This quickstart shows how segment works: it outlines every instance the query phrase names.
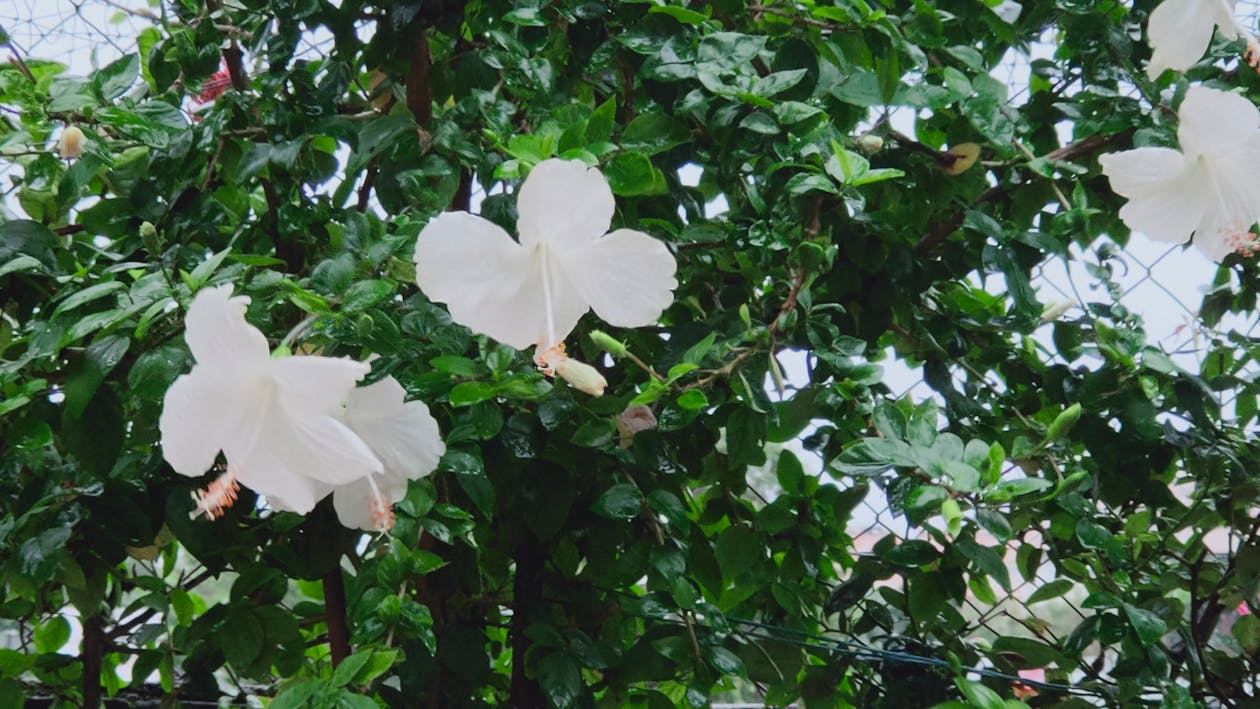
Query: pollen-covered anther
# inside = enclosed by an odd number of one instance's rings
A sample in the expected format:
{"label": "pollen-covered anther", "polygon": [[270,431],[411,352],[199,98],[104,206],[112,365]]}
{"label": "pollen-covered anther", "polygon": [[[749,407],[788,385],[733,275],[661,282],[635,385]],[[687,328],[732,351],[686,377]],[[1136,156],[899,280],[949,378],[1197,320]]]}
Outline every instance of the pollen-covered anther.
{"label": "pollen-covered anther", "polygon": [[556,377],[556,366],[568,359],[564,343],[559,343],[545,349],[536,349],[534,357],[534,361],[538,369],[544,374],[549,377]]}
{"label": "pollen-covered anther", "polygon": [[1243,60],[1260,74],[1260,45],[1256,40],[1252,39],[1248,41],[1248,46],[1242,56]]}
{"label": "pollen-covered anther", "polygon": [[1227,244],[1233,252],[1241,256],[1248,257],[1256,255],[1260,250],[1260,242],[1257,241],[1257,236],[1254,232],[1238,230],[1227,233],[1226,240]]}
{"label": "pollen-covered anther", "polygon": [[390,500],[385,497],[369,475],[368,479],[371,490],[368,501],[369,509],[369,516],[372,526],[377,532],[386,533],[395,525],[395,514]]}
{"label": "pollen-covered anther", "polygon": [[237,498],[240,486],[233,466],[229,465],[226,471],[217,478],[203,491],[192,491],[191,496],[196,506],[189,514],[189,519],[194,519],[203,514],[212,521],[224,515],[225,510],[233,505]]}

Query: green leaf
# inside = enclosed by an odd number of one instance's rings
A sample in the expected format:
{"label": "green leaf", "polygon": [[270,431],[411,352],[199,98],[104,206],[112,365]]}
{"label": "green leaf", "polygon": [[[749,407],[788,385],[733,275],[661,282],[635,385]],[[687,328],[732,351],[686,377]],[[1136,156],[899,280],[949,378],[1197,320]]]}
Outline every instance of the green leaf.
{"label": "green leaf", "polygon": [[1160,616],[1153,612],[1125,603],[1124,609],[1130,623],[1142,644],[1146,646],[1156,645],[1167,631],[1167,626]]}
{"label": "green leaf", "polygon": [[315,706],[311,701],[313,697],[327,687],[326,681],[315,679],[305,679],[290,684],[277,694],[275,698],[267,704],[268,709],[303,709],[307,707]]}
{"label": "green leaf", "polygon": [[691,137],[690,132],[685,124],[670,116],[660,112],[651,112],[638,115],[626,126],[621,139],[621,145],[628,150],[641,152],[647,155],[659,153],[689,141]]}
{"label": "green leaf", "polygon": [[93,284],[73,293],[59,304],[54,314],[59,314],[72,311],[86,304],[109,295],[125,288],[123,283],[112,280]]}
{"label": "green leaf", "polygon": [[189,370],[193,363],[192,357],[185,346],[172,344],[157,347],[140,355],[132,366],[128,376],[128,385],[132,394],[141,399],[149,401],[161,401],[166,391],[179,375]]}
{"label": "green leaf", "polygon": [[879,554],[879,558],[889,563],[900,566],[915,567],[927,565],[939,557],[939,551],[930,543],[923,540],[908,540]]}
{"label": "green leaf", "polygon": [[537,674],[540,687],[556,709],[566,709],[577,705],[582,693],[582,679],[580,669],[574,660],[565,654],[552,653],[545,656],[538,664]]}
{"label": "green leaf", "polygon": [[603,418],[584,422],[574,433],[570,438],[570,442],[578,446],[589,448],[595,448],[607,445],[613,441],[617,435],[615,423],[610,419]]}
{"label": "green leaf", "polygon": [[449,394],[449,400],[452,406],[461,407],[471,405],[494,398],[496,394],[496,390],[494,386],[488,383],[479,381],[460,382],[452,388]]}
{"label": "green leaf", "polygon": [[1076,586],[1075,582],[1070,579],[1065,579],[1061,578],[1050,581],[1039,587],[1031,593],[1025,603],[1029,605],[1060,597]]}
{"label": "green leaf", "polygon": [[735,580],[759,564],[764,558],[765,551],[762,538],[750,529],[742,526],[732,526],[723,531],[719,536],[715,548],[715,555],[724,579]]}
{"label": "green leaf", "polygon": [[392,295],[395,288],[394,284],[388,281],[380,280],[367,280],[354,283],[346,292],[341,303],[342,310],[347,313],[359,312],[379,303]]}
{"label": "green leaf", "polygon": [[101,69],[92,76],[92,84],[94,91],[102,102],[110,102],[122,95],[134,84],[140,73],[140,61],[137,54],[127,54]]}
{"label": "green leaf", "polygon": [[333,673],[329,683],[336,687],[342,687],[351,683],[355,678],[371,661],[373,654],[372,650],[363,650],[352,654],[342,660]]}
{"label": "green leaf", "polygon": [[56,615],[38,626],[34,632],[34,642],[36,651],[43,653],[54,653],[60,650],[69,640],[71,633],[71,628],[67,619],[60,615]]}
{"label": "green leaf", "polygon": [[613,194],[623,196],[638,196],[664,193],[667,188],[662,174],[655,168],[647,155],[637,151],[628,151],[615,156],[603,170]]}
{"label": "green leaf", "polygon": [[83,351],[82,358],[67,376],[64,388],[66,410],[73,417],[79,418],[105,378],[122,359],[130,345],[130,338],[116,335],[105,335],[96,339]]}
{"label": "green leaf", "polygon": [[677,399],[678,406],[685,410],[700,410],[709,407],[709,401],[703,392],[697,389],[691,389],[681,394]]}
{"label": "green leaf", "polygon": [[247,607],[237,606],[229,611],[221,632],[216,635],[219,646],[228,662],[238,669],[247,667],[259,654],[262,650],[264,638],[261,623]]}
{"label": "green leaf", "polygon": [[627,483],[621,483],[609,488],[597,498],[592,508],[597,514],[612,519],[630,519],[639,515],[642,510],[643,497],[642,493],[637,486]]}
{"label": "green leaf", "polygon": [[710,665],[721,674],[742,676],[746,675],[746,669],[742,660],[734,653],[721,646],[707,646],[704,652],[705,658]]}

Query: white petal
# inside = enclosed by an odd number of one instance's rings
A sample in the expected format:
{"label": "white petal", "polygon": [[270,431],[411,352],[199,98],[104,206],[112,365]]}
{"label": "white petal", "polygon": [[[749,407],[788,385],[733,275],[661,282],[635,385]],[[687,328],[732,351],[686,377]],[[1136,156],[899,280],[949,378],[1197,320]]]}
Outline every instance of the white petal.
{"label": "white petal", "polygon": [[237,376],[257,371],[264,366],[269,357],[269,349],[265,336],[245,320],[246,307],[251,300],[245,296],[231,297],[232,285],[199,290],[188,309],[185,319],[185,338],[196,361],[210,368],[212,372]]}
{"label": "white petal", "polygon": [[539,275],[531,269],[528,253],[500,228],[487,220],[462,212],[447,212],[435,218],[421,231],[416,244],[417,284],[431,301],[447,303],[453,321],[520,349],[527,347],[541,337],[543,331],[540,290],[535,282]]}
{"label": "white petal", "polygon": [[[364,478],[337,488],[333,495],[334,507],[342,526],[369,531],[376,531],[372,514],[372,490],[368,479]],[[378,487],[391,503],[396,503],[405,497],[407,488],[405,480],[381,480],[377,478],[376,483]]]}
{"label": "white petal", "polygon": [[1148,76],[1154,80],[1166,69],[1184,71],[1200,60],[1208,48],[1218,16],[1211,6],[1219,4],[1219,0],[1164,0],[1150,15],[1147,29],[1148,39],[1153,51],[1147,70]]}
{"label": "white petal", "polygon": [[[382,465],[363,441],[340,422],[326,415],[311,414],[303,416],[292,411],[285,411],[259,417],[259,439],[252,448],[238,449],[233,445],[225,446],[226,457],[237,467],[239,482],[284,508],[306,514],[318,500],[319,485],[311,485],[312,481],[338,485],[345,484],[365,475],[382,472]],[[274,402],[273,407],[282,407],[282,402]]]}
{"label": "white petal", "polygon": [[1251,101],[1237,94],[1203,87],[1197,85],[1190,88],[1178,111],[1179,121],[1178,136],[1182,149],[1190,159],[1201,155],[1211,157],[1229,155],[1260,132],[1260,112]]}
{"label": "white petal", "polygon": [[589,168],[580,161],[548,159],[535,166],[519,190],[517,203],[518,215],[517,227],[522,245],[529,246],[538,241],[568,247],[597,239],[608,231],[615,208],[613,195],[604,177],[597,169]]}
{"label": "white petal", "polygon": [[344,411],[344,407],[360,380],[370,371],[370,365],[348,359],[318,356],[293,356],[269,360],[270,375],[281,388],[281,400],[293,414],[305,416],[320,414],[327,416],[340,416]]}
{"label": "white petal", "polygon": [[175,471],[186,476],[195,477],[204,474],[213,464],[224,443],[235,435],[242,401],[240,397],[249,393],[223,384],[217,377],[207,376],[205,366],[196,365],[190,373],[179,376],[166,391],[159,423],[163,456]]}
{"label": "white petal", "polygon": [[[466,213],[452,212],[439,215],[422,230],[416,245],[417,283],[430,300],[447,303],[452,320],[518,349],[525,349],[548,338],[546,303],[543,290],[542,245],[525,248],[515,242],[501,229],[487,220]],[[561,274],[551,285],[554,321],[557,337],[564,338],[587,308],[585,303],[562,305],[557,300],[571,294]],[[574,316],[572,312],[579,305],[581,310]]]}
{"label": "white petal", "polygon": [[1120,218],[1132,229],[1158,241],[1177,243],[1185,242],[1208,209],[1212,199],[1209,182],[1202,169],[1189,162],[1177,151],[1165,148],[1139,148],[1134,150],[1101,155],[1099,161],[1115,192],[1131,199],[1120,211]]}
{"label": "white petal", "polygon": [[404,403],[405,393],[401,385],[391,376],[368,386],[356,389],[351,395],[347,405],[344,420],[351,429],[363,439],[384,465],[386,477],[405,480],[418,478],[432,471],[445,451],[437,423],[423,402],[415,401]]}
{"label": "white petal", "polygon": [[677,287],[675,259],[664,243],[644,233],[623,228],[585,246],[563,251],[564,270],[583,297],[603,320],[618,327],[638,327],[654,323],[673,300],[673,290]]}

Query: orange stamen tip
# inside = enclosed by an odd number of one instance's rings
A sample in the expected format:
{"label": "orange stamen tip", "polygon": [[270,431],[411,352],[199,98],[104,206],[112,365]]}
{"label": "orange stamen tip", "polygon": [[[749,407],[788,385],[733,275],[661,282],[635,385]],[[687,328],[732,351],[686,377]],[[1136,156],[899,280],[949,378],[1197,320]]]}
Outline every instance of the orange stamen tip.
{"label": "orange stamen tip", "polygon": [[559,343],[541,351],[536,351],[534,358],[535,363],[539,370],[548,377],[552,377],[556,376],[556,367],[562,362],[567,359],[566,349],[564,343]]}
{"label": "orange stamen tip", "polygon": [[191,496],[195,503],[195,507],[189,514],[190,519],[194,519],[203,514],[211,521],[223,516],[225,510],[233,505],[237,499],[240,486],[236,478],[236,470],[230,465],[227,471],[214,480],[204,491],[191,491]]}
{"label": "orange stamen tip", "polygon": [[1253,256],[1260,252],[1260,242],[1257,241],[1257,235],[1250,231],[1237,231],[1226,234],[1226,244],[1230,247],[1233,252],[1245,257]]}
{"label": "orange stamen tip", "polygon": [[369,505],[369,514],[372,525],[375,530],[381,533],[386,533],[394,526],[395,520],[395,514],[391,505],[382,497],[378,494],[370,496]]}

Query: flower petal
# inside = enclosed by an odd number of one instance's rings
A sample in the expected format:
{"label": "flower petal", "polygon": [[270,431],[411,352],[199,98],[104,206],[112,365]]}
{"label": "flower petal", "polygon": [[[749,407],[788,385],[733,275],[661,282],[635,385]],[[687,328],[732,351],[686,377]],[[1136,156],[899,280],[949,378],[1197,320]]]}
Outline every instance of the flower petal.
{"label": "flower petal", "polygon": [[1260,132],[1260,112],[1251,101],[1237,94],[1195,85],[1190,88],[1178,111],[1179,121],[1178,136],[1182,149],[1188,158],[1192,159],[1201,155],[1214,157],[1229,155]]}
{"label": "flower petal", "polygon": [[233,297],[231,284],[200,290],[193,299],[185,318],[185,338],[196,361],[217,376],[221,373],[234,377],[262,369],[269,358],[269,348],[265,336],[245,319],[246,308],[251,299],[246,296]]}
{"label": "flower petal", "polygon": [[1208,48],[1219,13],[1210,6],[1219,5],[1219,0],[1164,0],[1149,16],[1147,34],[1153,53],[1147,68],[1148,77],[1155,79],[1166,69],[1184,71],[1200,60]]}
{"label": "flower petal", "polygon": [[242,392],[226,385],[216,377],[208,376],[206,366],[196,365],[190,373],[179,376],[166,391],[159,423],[163,456],[175,471],[183,475],[194,477],[204,474],[213,464],[225,441],[233,437],[239,417]]}
{"label": "flower petal", "polygon": [[1101,155],[1099,161],[1114,191],[1130,200],[1120,211],[1120,217],[1130,228],[1158,241],[1177,243],[1185,242],[1210,206],[1213,198],[1205,172],[1198,163],[1190,163],[1177,151],[1166,148],[1140,148],[1132,150]]}
{"label": "flower petal", "polygon": [[664,243],[642,232],[621,229],[582,247],[563,251],[562,258],[565,272],[585,300],[605,322],[620,327],[638,327],[654,323],[674,299],[672,291],[677,287],[675,258]]}
{"label": "flower petal", "polygon": [[281,389],[281,400],[290,414],[305,416],[319,415],[339,416],[344,413],[345,404],[356,389],[357,384],[370,370],[369,364],[344,358],[317,356],[293,356],[269,360],[270,374]]}
{"label": "flower petal", "polygon": [[[447,303],[453,321],[519,349],[525,349],[548,338],[546,303],[543,290],[543,244],[527,248],[516,243],[501,229],[489,221],[466,213],[450,212],[438,216],[422,230],[416,245],[417,283],[431,300]],[[585,303],[562,305],[557,302],[560,297],[571,297],[572,288],[560,277],[551,284],[553,318],[558,337],[563,339],[589,307]],[[571,311],[581,306],[575,317]]]}
{"label": "flower petal", "polygon": [[344,418],[347,425],[363,439],[384,465],[385,477],[405,480],[418,478],[432,471],[445,451],[437,423],[424,403],[420,401],[404,402],[405,392],[397,380],[391,376],[366,387],[356,388],[349,398]]}
{"label": "flower petal", "polygon": [[288,410],[287,415],[277,412],[259,417],[259,439],[252,448],[237,449],[235,445],[225,447],[225,455],[237,467],[240,483],[265,496],[277,507],[305,514],[318,502],[320,492],[327,489],[314,483],[345,484],[365,475],[382,472],[382,466],[364,442],[343,424],[329,416],[314,414],[300,415]]}
{"label": "flower petal", "polygon": [[603,175],[597,169],[589,168],[580,161],[548,159],[535,166],[519,190],[517,203],[518,215],[517,226],[522,246],[530,246],[538,242],[545,242],[566,248],[595,240],[608,231],[615,208],[613,195]]}
{"label": "flower petal", "polygon": [[[371,484],[366,477],[345,485],[338,487],[333,494],[333,504],[340,522],[344,527],[369,531],[376,531],[376,526],[372,515],[373,509],[372,499],[373,493]],[[376,483],[382,494],[393,504],[404,498],[407,490],[406,480],[376,478]]]}

